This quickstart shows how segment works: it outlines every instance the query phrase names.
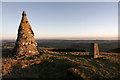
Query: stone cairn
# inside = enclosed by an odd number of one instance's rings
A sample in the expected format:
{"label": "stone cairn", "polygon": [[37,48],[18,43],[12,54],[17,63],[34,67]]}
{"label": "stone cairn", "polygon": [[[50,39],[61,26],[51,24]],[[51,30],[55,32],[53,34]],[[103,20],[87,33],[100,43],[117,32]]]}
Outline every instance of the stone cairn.
{"label": "stone cairn", "polygon": [[89,55],[93,58],[98,58],[99,56],[99,51],[98,44],[96,43],[91,43],[91,45]]}
{"label": "stone cairn", "polygon": [[22,14],[22,19],[19,27],[18,32],[17,38],[14,49],[13,50],[13,54],[24,55],[27,57],[34,55],[40,54],[39,53],[37,49],[37,44],[34,38],[34,34],[32,29],[30,25],[26,16],[26,12],[24,10]]}

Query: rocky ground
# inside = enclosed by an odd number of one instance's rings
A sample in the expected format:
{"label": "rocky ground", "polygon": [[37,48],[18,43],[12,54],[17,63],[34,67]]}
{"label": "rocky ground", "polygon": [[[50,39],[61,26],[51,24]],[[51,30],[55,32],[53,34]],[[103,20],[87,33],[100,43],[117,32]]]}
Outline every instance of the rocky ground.
{"label": "rocky ground", "polygon": [[68,80],[75,79],[83,79],[87,80],[92,79],[90,80],[97,79],[114,79],[119,80],[120,72],[120,54],[118,53],[108,53],[100,52],[100,53],[102,57],[94,59],[89,57],[89,52],[56,52],[50,51],[47,49],[40,49],[40,53],[41,54],[28,57],[22,56],[17,56],[2,58],[2,78],[4,79],[8,78],[12,78],[16,79],[23,78],[25,79],[30,78],[48,79],[70,79]]}

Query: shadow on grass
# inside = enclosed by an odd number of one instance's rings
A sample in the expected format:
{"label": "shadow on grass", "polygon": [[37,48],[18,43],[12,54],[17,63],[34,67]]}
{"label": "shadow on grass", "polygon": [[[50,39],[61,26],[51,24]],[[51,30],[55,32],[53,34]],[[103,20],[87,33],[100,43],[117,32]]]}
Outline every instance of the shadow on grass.
{"label": "shadow on grass", "polygon": [[57,54],[47,53],[45,54],[50,54],[56,56],[64,56],[74,58],[81,58],[90,59],[92,57],[88,55],[74,55],[69,53],[67,54]]}
{"label": "shadow on grass", "polygon": [[10,78],[17,78],[17,79],[21,78],[25,79],[30,78],[36,78],[48,80],[49,79],[70,79],[68,80],[75,79],[83,79],[79,76],[72,75],[75,73],[71,73],[68,71],[67,70],[72,67],[76,67],[77,65],[75,63],[71,63],[65,59],[61,59],[59,60],[57,59],[52,62],[50,62],[46,60],[41,60],[43,61],[39,64],[35,64],[28,67],[21,69],[23,68],[17,68],[17,66],[12,67],[13,69],[10,73],[4,76],[3,75],[3,79]]}
{"label": "shadow on grass", "polygon": [[76,58],[77,57],[78,58],[83,58],[88,59],[92,58],[88,55],[71,55],[73,54],[69,55]]}
{"label": "shadow on grass", "polygon": [[[67,80],[65,79],[72,80],[83,80],[83,79],[80,75],[73,73],[75,72],[68,71],[68,69],[73,68],[75,68],[79,66],[79,65],[75,63],[71,63],[69,60],[65,59],[58,59],[52,58],[48,60],[42,60],[40,64],[35,64],[28,67],[21,69],[23,68],[18,68],[17,66],[13,66],[11,72],[4,76],[3,75],[3,79],[10,78],[14,78],[18,80],[34,79],[48,80],[49,79],[58,79]],[[101,58],[97,58],[95,59],[91,59],[91,61],[89,61],[89,65],[90,63],[91,65],[96,67],[98,71],[100,70],[98,69],[103,68],[105,71],[107,67],[108,68],[111,67],[119,66],[118,64],[110,62],[110,60],[108,59]],[[96,79],[98,80],[99,77],[99,80],[105,78],[99,74],[97,74],[93,72],[89,72],[93,70],[85,69],[85,68],[90,66],[88,65],[84,65],[84,67],[80,69],[77,69],[85,72],[83,73],[87,74],[92,75],[92,78],[93,80]],[[71,56],[75,58],[78,57],[89,58],[89,56],[87,55],[76,55],[66,54],[63,56]],[[114,73],[120,68],[118,67],[117,68],[116,70],[112,70],[112,68],[109,72],[113,71],[112,72]],[[100,67],[100,65],[98,64],[102,63],[104,66],[104,67]],[[57,55],[61,56],[60,54],[55,54],[53,55]],[[99,63],[97,62],[98,60],[101,62]],[[54,60],[53,61],[53,62],[50,61]],[[114,76],[117,77],[119,76]]]}
{"label": "shadow on grass", "polygon": [[2,58],[7,58],[8,56],[11,57],[11,52],[13,52],[9,49],[2,49]]}
{"label": "shadow on grass", "polygon": [[102,56],[101,58],[97,58],[93,60],[98,60],[106,66],[104,67],[116,67],[118,71],[119,69],[120,64],[117,63],[109,60],[110,59],[104,59]]}

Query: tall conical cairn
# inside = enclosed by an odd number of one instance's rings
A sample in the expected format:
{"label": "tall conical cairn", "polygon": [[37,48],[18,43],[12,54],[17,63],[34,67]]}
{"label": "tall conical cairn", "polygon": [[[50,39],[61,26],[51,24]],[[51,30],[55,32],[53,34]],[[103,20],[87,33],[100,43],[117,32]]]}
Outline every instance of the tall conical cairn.
{"label": "tall conical cairn", "polygon": [[34,34],[30,25],[26,16],[26,12],[24,10],[22,14],[22,18],[19,28],[17,38],[14,49],[13,50],[14,53],[13,54],[25,55],[27,58],[27,56],[31,56],[35,54],[39,54],[38,50],[37,49],[37,44],[34,38]]}

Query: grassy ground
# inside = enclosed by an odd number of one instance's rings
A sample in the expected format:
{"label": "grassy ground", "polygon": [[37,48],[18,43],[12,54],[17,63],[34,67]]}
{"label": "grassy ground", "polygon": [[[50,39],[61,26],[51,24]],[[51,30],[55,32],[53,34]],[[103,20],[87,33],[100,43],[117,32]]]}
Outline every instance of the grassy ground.
{"label": "grassy ground", "polygon": [[46,50],[40,50],[40,55],[36,55],[32,57],[22,57],[16,56],[12,59],[10,58],[4,58],[2,59],[3,71],[3,77],[4,79],[9,78],[23,78],[25,79],[30,78],[34,78],[47,79],[45,80],[52,79],[58,79],[67,80],[65,79],[72,80],[81,80],[83,79],[87,80],[92,79],[90,80],[99,79],[110,79],[119,80],[120,72],[119,68],[120,66],[120,59],[119,61],[120,56],[119,53],[102,53],[100,54],[104,57],[95,59],[89,57],[89,53],[87,52],[54,52]]}

